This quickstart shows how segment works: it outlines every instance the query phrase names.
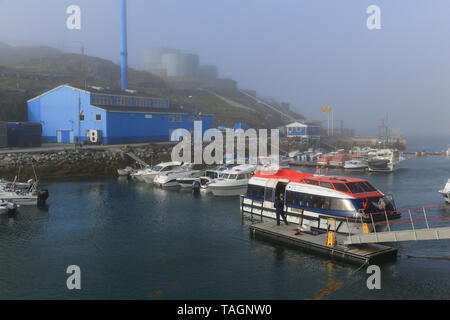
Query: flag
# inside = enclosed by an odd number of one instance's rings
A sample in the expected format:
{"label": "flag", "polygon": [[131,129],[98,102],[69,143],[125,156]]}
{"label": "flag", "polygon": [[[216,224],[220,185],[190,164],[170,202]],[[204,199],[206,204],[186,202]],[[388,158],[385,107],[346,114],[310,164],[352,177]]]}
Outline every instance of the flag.
{"label": "flag", "polygon": [[332,112],[332,107],[330,106],[324,106],[320,108],[320,112],[325,113],[323,114],[328,114]]}

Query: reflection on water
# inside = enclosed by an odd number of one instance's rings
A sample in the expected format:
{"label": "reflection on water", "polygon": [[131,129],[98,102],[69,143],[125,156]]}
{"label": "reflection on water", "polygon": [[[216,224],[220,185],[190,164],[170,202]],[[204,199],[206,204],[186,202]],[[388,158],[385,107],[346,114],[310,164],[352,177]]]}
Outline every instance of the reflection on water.
{"label": "reflection on water", "polygon": [[[188,190],[175,191],[156,188],[148,184],[120,179],[114,180],[49,183],[46,187],[51,191],[47,209],[21,208],[17,216],[0,216],[0,298],[78,299],[83,298],[118,299],[339,299],[424,298],[428,299],[449,298],[450,287],[448,265],[449,240],[399,243],[393,244],[400,249],[397,261],[382,266],[382,290],[369,291],[366,286],[367,275],[364,269],[309,253],[294,250],[252,238],[248,230],[249,221],[241,218],[238,198],[218,198],[204,194],[194,195]],[[448,177],[450,161],[437,157],[404,161],[404,168],[392,174],[347,173],[352,176],[367,178],[385,193],[393,193],[400,208],[405,208],[445,204],[437,191]],[[70,293],[65,287],[67,265],[79,264],[83,275],[83,291]],[[450,208],[440,208],[430,211],[431,217],[450,217]],[[345,174],[331,169],[328,174]]]}

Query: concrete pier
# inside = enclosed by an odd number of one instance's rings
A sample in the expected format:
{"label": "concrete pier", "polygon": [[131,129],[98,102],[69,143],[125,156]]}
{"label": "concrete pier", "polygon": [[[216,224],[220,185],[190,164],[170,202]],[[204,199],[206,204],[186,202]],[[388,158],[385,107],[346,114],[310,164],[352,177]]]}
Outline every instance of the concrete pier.
{"label": "concrete pier", "polygon": [[250,231],[252,236],[257,239],[265,240],[290,247],[296,249],[304,250],[317,253],[340,260],[355,264],[374,263],[395,259],[397,254],[398,249],[378,244],[369,244],[347,245],[342,244],[348,237],[337,233],[336,238],[337,244],[334,246],[327,246],[327,233],[321,233],[316,235],[307,233],[303,233],[299,235],[294,235],[297,226],[293,224],[277,226],[274,221],[250,225]]}

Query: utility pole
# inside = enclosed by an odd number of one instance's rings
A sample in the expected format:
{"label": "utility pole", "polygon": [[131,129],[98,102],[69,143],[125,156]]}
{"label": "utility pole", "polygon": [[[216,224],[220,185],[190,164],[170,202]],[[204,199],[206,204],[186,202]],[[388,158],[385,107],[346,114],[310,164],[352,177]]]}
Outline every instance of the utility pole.
{"label": "utility pole", "polygon": [[81,45],[81,52],[83,64],[84,83],[84,89],[87,90],[87,57],[85,54],[85,47],[83,42],[79,41],[72,41]]}

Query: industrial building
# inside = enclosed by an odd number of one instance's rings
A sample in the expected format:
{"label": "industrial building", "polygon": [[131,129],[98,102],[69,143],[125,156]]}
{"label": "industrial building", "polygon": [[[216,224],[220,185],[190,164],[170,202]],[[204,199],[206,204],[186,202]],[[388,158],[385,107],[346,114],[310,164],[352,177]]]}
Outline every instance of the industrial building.
{"label": "industrial building", "polygon": [[297,138],[295,137],[301,138],[305,138],[318,137],[320,134],[320,127],[315,125],[311,125],[298,122],[294,122],[285,126],[286,128],[286,136],[288,137]]}
{"label": "industrial building", "polygon": [[218,78],[218,70],[216,66],[200,66],[199,61],[199,56],[195,54],[185,53],[180,52],[180,50],[168,48],[153,48],[145,50],[143,58],[143,64],[145,70],[161,76],[173,77],[208,78]]}
{"label": "industrial building", "polygon": [[169,100],[138,95],[129,90],[116,92],[98,87],[90,87],[86,90],[68,85],[62,85],[28,101],[28,121],[41,123],[43,129],[42,138],[44,142],[73,143],[78,142],[86,142],[109,144],[132,143],[158,141],[169,141],[173,130],[180,129],[193,130],[194,121],[203,121],[203,132],[213,126],[213,115],[198,115],[181,108],[175,108],[171,106]]}
{"label": "industrial building", "polygon": [[7,125],[7,134],[8,146],[11,147],[29,148],[34,147],[41,147],[42,141],[42,124],[33,122],[8,122]]}

